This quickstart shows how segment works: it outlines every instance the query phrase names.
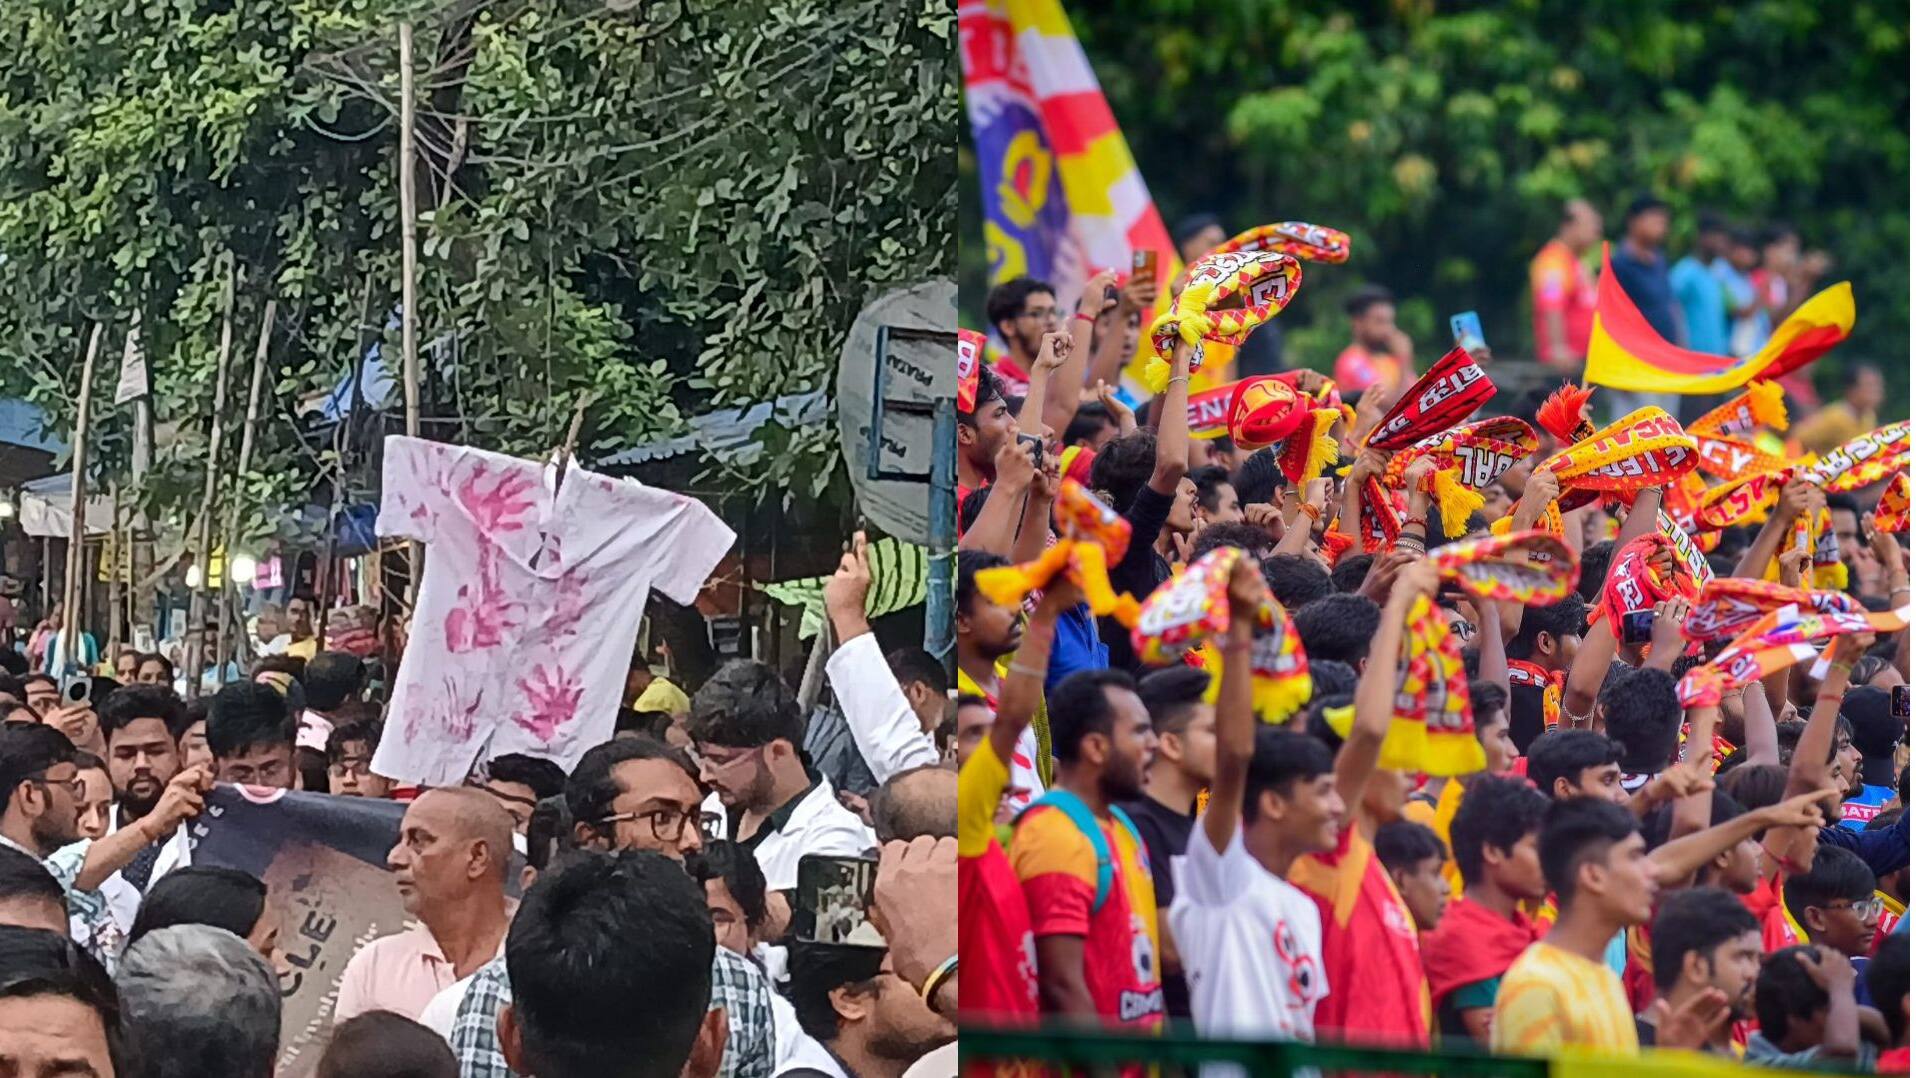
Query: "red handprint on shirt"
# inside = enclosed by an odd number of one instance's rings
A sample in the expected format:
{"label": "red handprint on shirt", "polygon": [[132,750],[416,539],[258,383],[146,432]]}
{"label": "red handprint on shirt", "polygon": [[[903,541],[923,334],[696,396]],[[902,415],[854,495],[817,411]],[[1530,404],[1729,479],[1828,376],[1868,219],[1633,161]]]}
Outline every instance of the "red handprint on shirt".
{"label": "red handprint on shirt", "polygon": [[481,486],[490,471],[482,462],[474,468],[472,473],[459,487],[457,496],[481,534],[517,530],[525,525],[522,516],[535,505],[528,494],[534,487],[534,480],[522,474],[505,473],[488,489]]}
{"label": "red handprint on shirt", "polygon": [[536,666],[531,677],[518,681],[518,686],[525,695],[528,709],[514,715],[514,721],[542,741],[551,741],[558,728],[572,720],[576,715],[583,691],[582,683],[555,664],[550,670],[542,664]]}

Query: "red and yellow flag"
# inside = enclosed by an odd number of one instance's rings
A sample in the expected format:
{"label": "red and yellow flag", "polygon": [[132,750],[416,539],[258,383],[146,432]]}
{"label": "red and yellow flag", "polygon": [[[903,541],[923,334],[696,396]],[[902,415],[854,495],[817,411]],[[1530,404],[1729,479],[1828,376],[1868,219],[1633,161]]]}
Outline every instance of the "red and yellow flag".
{"label": "red and yellow flag", "polygon": [[1614,276],[1606,244],[1584,376],[1585,383],[1632,391],[1704,395],[1733,391],[1758,378],[1775,379],[1815,360],[1850,334],[1856,316],[1850,283],[1838,283],[1812,296],[1776,328],[1762,349],[1743,360],[1685,350],[1665,341],[1644,318]]}

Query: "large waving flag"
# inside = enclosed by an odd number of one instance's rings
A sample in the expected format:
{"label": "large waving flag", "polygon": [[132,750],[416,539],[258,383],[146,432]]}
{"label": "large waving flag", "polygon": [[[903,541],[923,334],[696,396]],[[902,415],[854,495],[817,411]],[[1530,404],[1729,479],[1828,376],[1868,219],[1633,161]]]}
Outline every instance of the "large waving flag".
{"label": "large waving flag", "polygon": [[1744,359],[1693,352],[1668,343],[1650,326],[1614,277],[1608,244],[1604,247],[1597,303],[1586,360],[1584,382],[1623,390],[1703,395],[1742,389],[1755,378],[1776,379],[1815,360],[1848,336],[1856,319],[1850,283],[1838,283],[1812,296],[1776,328],[1762,349]]}
{"label": "large waving flag", "polygon": [[[978,162],[992,284],[1026,275],[1052,284],[1062,306],[1073,306],[1086,279],[1105,268],[1128,272],[1133,250],[1156,250],[1160,283],[1166,286],[1181,267],[1165,227],[1085,55],[1058,0],[960,0],[959,23],[967,108]],[[1146,334],[1139,357],[1126,376],[1140,379],[1150,343]]]}

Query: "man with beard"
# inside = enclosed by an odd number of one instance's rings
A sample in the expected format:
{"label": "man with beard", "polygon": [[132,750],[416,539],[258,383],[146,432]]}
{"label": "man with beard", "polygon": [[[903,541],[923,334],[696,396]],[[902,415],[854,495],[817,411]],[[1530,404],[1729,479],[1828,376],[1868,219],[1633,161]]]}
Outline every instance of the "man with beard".
{"label": "man with beard", "polygon": [[1156,901],[1145,848],[1134,825],[1114,802],[1135,799],[1142,795],[1146,765],[1157,747],[1151,719],[1131,677],[1118,669],[1074,673],[1058,685],[1048,698],[1057,765],[1054,787],[1019,816],[1010,847],[1011,861],[1023,887],[1036,944],[1042,1012],[1153,1033],[1163,1024],[1164,1010],[1158,956]]}
{"label": "man with beard", "polygon": [[[155,685],[133,685],[114,692],[102,707],[101,720],[107,746],[107,764],[118,802],[112,824],[114,830],[147,816],[156,806],[167,784],[183,769],[176,744],[186,725],[185,705],[169,689]],[[152,879],[160,845],[144,849],[119,874],[137,891],[143,891]]]}
{"label": "man with beard", "polygon": [[1006,344],[1006,353],[991,369],[1002,382],[1008,395],[1023,396],[1027,393],[1044,335],[1063,327],[1064,314],[1051,287],[1046,283],[1027,277],[1018,277],[995,286],[986,297],[987,318]]}
{"label": "man with beard", "polygon": [[718,795],[730,814],[731,838],[754,855],[772,889],[787,890],[796,887],[798,859],[809,853],[856,856],[875,844],[870,830],[838,801],[831,784],[800,754],[804,725],[795,696],[771,666],[748,660],[730,660],[695,693],[687,725],[701,760],[701,777]]}
{"label": "man with beard", "polygon": [[957,1037],[953,1023],[933,1012],[909,983],[895,972],[890,951],[867,947],[794,943],[790,960],[792,1002],[805,1037],[778,1073],[779,1078],[900,1078],[917,1059]]}
{"label": "man with beard", "polygon": [[[1751,1017],[1756,977],[1763,955],[1760,928],[1754,916],[1729,890],[1706,886],[1683,889],[1662,902],[1651,926],[1652,961],[1657,997],[1651,1009],[1637,1016],[1638,1037],[1641,1045],[1690,1048],[1733,1058],[1736,1054],[1732,1038],[1733,1024]],[[1704,1020],[1689,1028],[1662,1028],[1661,1018],[1688,1010],[1699,995],[1709,999],[1702,1009]]]}
{"label": "man with beard", "polygon": [[[191,769],[172,776],[148,814],[97,840],[83,840],[77,831],[82,784],[72,742],[57,730],[41,724],[0,727],[0,789],[7,793],[0,819],[0,843],[40,859],[67,892],[72,923],[86,935],[91,950],[111,957],[122,936],[93,938],[112,918],[100,887],[144,850],[171,834],[182,820],[201,811],[203,791],[212,785],[204,769]],[[132,909],[127,910],[126,924],[130,926]],[[130,902],[137,907],[137,893]]]}

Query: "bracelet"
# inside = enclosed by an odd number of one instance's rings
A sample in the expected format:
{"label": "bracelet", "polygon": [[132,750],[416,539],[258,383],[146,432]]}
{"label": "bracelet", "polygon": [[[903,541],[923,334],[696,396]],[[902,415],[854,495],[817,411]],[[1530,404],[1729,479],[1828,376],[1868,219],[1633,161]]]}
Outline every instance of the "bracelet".
{"label": "bracelet", "polygon": [[1074,314],[1074,320],[1081,320],[1087,323],[1095,323],[1095,316],[1086,313],[1081,310]]}
{"label": "bracelet", "polygon": [[1251,647],[1251,641],[1231,641],[1221,634],[1211,641],[1212,648],[1221,654],[1230,652],[1246,650]]}
{"label": "bracelet", "polygon": [[1172,377],[1167,380],[1166,386],[1180,382],[1189,382],[1189,374],[1184,375],[1179,375]]}
{"label": "bracelet", "polygon": [[1300,502],[1297,508],[1314,522],[1321,520],[1322,516],[1322,512],[1320,508],[1314,504],[1307,502]]}
{"label": "bracelet", "polygon": [[1010,663],[1007,668],[1010,673],[1043,679],[1047,676],[1047,672],[1018,663]]}
{"label": "bracelet", "polygon": [[957,973],[959,961],[958,955],[954,954],[942,962],[929,974],[920,990],[921,998],[927,1005],[948,980]]}

